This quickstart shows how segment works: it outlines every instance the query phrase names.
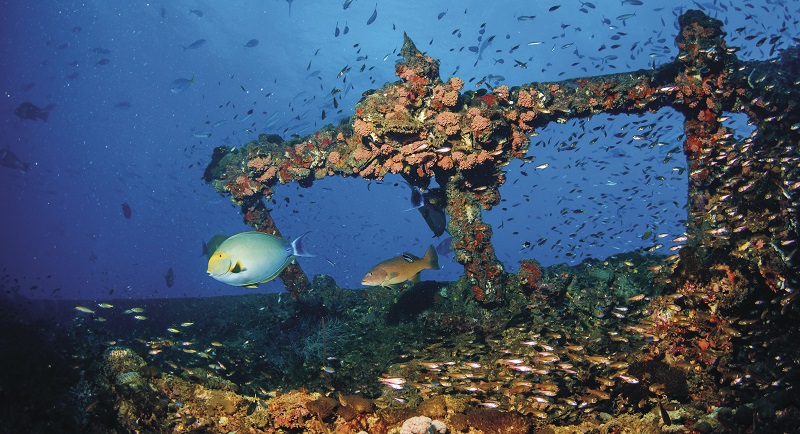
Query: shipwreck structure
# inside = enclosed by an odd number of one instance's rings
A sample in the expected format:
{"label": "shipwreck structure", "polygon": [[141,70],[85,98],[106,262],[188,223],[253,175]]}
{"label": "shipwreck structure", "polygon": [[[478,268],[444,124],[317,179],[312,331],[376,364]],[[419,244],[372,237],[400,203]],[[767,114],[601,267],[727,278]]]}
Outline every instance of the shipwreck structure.
{"label": "shipwreck structure", "polygon": [[[550,82],[497,87],[490,92],[463,91],[464,80],[454,77],[442,82],[436,60],[420,52],[406,35],[402,50],[403,62],[396,64],[397,81],[367,92],[355,108],[355,115],[338,125],[328,125],[310,136],[284,141],[278,136],[262,134],[255,140],[235,150],[223,146],[215,149],[204,179],[240,206],[246,223],[259,231],[280,234],[264,203],[277,185],[295,181],[306,188],[327,175],[379,179],[388,174],[401,174],[410,184],[426,189],[433,177],[441,187],[456,261],[464,266],[464,274],[458,284],[471,289],[475,299],[488,303],[502,301],[507,290],[536,287],[541,272],[534,261],[523,261],[517,274],[508,273],[494,253],[491,228],[480,215],[500,202],[500,188],[505,180],[504,166],[511,160],[525,158],[532,133],[549,123],[588,117],[597,113],[636,114],[670,107],[685,115],[683,148],[689,170],[687,238],[679,254],[666,261],[662,276],[677,289],[688,293],[716,278],[727,283],[701,296],[708,302],[731,307],[748,295],[749,289],[761,284],[785,295],[784,304],[793,301],[797,267],[797,210],[800,187],[800,158],[797,148],[800,137],[800,48],[790,47],[769,61],[741,61],[725,41],[721,22],[692,9],[679,18],[678,57],[655,69]],[[751,137],[738,142],[722,123],[725,112],[743,112],[757,129]],[[311,287],[309,281],[296,263],[279,276],[294,296]]]}

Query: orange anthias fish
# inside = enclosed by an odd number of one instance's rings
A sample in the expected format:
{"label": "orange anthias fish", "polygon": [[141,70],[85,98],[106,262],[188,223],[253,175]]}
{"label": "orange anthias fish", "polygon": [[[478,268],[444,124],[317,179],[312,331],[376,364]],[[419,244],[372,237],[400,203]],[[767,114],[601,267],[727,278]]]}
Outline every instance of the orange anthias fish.
{"label": "orange anthias fish", "polygon": [[438,256],[432,244],[427,250],[424,256],[420,258],[408,253],[389,259],[378,264],[371,269],[364,277],[361,283],[366,286],[378,286],[389,287],[407,281],[418,282],[420,271],[426,269],[439,270]]}

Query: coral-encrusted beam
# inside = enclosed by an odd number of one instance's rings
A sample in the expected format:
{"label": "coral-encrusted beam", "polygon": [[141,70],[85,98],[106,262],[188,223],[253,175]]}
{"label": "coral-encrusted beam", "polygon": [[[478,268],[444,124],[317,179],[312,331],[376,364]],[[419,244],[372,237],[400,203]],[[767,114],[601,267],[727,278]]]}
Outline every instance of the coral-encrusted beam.
{"label": "coral-encrusted beam", "polygon": [[[777,235],[796,239],[796,225],[791,224],[796,202],[798,164],[777,155],[798,142],[798,85],[789,76],[797,65],[797,48],[788,49],[782,54],[781,67],[761,68],[759,62],[742,63],[725,44],[722,23],[692,9],[681,16],[677,59],[656,69],[543,83],[530,83],[515,87],[500,86],[489,92],[463,91],[464,82],[456,76],[442,82],[436,60],[420,52],[406,35],[401,53],[405,61],[395,66],[401,80],[367,92],[355,108],[355,115],[337,126],[327,125],[312,135],[284,142],[280,137],[264,135],[235,151],[224,147],[216,148],[205,179],[242,206],[247,223],[263,221],[268,210],[250,205],[270,198],[276,183],[297,182],[308,188],[314,180],[333,175],[380,179],[389,174],[401,174],[411,183],[425,189],[433,176],[446,192],[446,207],[456,260],[465,266],[465,274],[477,299],[490,302],[501,300],[505,288],[521,284],[518,276],[506,274],[491,245],[491,227],[482,221],[481,211],[500,203],[499,189],[505,181],[504,167],[510,160],[527,156],[529,137],[541,126],[600,113],[640,113],[671,107],[686,116],[684,149],[690,172],[688,233],[690,246],[720,248],[719,235],[744,228],[750,236],[767,239]],[[743,111],[780,141],[784,148],[772,149],[767,142],[760,143],[762,161],[754,162],[743,159],[752,148],[739,149],[722,123],[723,111]],[[751,201],[754,193],[767,195],[758,208],[778,214],[766,225],[745,225],[742,215],[731,211],[730,205]],[[784,254],[779,248],[764,260],[751,257],[755,269],[766,267],[780,276],[787,267],[779,263]],[[707,205],[722,201],[729,205],[711,208]],[[295,278],[300,268],[292,268]]]}

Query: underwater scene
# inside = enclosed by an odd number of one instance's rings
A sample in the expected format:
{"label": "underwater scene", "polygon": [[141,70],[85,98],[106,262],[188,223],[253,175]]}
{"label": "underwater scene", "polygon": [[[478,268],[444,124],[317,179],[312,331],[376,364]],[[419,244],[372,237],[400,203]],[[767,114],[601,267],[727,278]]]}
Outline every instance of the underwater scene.
{"label": "underwater scene", "polygon": [[797,252],[800,164],[800,2],[793,0],[448,1],[280,0],[133,2],[46,0],[38,2],[5,1],[3,8],[0,174],[3,223],[0,259],[0,433],[351,433],[400,434],[701,433],[800,433],[800,257]]}

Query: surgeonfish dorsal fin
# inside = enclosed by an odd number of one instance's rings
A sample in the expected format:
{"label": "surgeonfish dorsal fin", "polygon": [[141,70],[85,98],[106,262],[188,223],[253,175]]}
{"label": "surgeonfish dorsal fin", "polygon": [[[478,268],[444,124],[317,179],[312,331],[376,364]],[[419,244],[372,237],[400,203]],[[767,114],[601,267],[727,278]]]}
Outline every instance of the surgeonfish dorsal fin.
{"label": "surgeonfish dorsal fin", "polygon": [[227,235],[221,234],[217,234],[213,236],[208,242],[203,241],[203,254],[210,258],[214,254],[217,249],[225,240],[229,238]]}

